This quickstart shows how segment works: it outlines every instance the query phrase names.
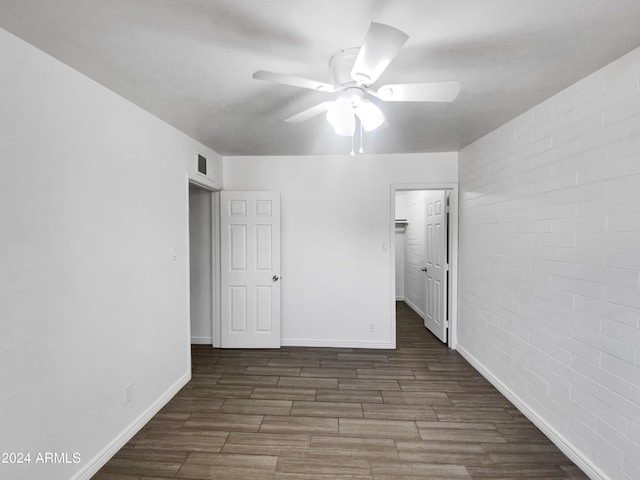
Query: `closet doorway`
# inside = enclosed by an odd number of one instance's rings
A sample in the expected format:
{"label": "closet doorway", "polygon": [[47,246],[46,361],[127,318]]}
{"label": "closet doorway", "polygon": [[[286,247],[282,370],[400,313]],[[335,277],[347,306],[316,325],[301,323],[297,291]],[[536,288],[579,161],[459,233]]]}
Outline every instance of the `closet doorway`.
{"label": "closet doorway", "polygon": [[457,190],[453,188],[420,188],[402,189],[396,188],[393,194],[394,229],[393,238],[394,244],[395,300],[404,302],[422,318],[425,326],[441,341],[451,346],[455,345],[454,325],[455,305],[455,267],[457,259],[457,228],[451,228],[453,216],[457,227],[457,201],[453,197]]}
{"label": "closet doorway", "polygon": [[219,275],[218,271],[219,243],[217,232],[217,211],[218,193],[191,182],[189,182],[189,239],[190,313],[190,335],[192,344],[206,344],[217,346],[219,342],[216,321],[219,309],[218,279]]}

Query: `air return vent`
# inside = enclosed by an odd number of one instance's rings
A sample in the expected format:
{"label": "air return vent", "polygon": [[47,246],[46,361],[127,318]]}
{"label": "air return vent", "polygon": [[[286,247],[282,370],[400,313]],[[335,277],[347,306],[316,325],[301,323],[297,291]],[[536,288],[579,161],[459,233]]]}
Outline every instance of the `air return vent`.
{"label": "air return vent", "polygon": [[197,171],[199,173],[203,175],[207,175],[207,161],[206,157],[202,156],[203,155],[198,154]]}

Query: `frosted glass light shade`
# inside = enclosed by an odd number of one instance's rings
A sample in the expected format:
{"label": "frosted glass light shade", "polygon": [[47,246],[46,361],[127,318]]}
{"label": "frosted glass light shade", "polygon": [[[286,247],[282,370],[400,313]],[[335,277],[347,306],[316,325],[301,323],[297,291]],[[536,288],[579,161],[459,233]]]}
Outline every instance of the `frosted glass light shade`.
{"label": "frosted glass light shade", "polygon": [[384,123],[385,118],[382,112],[374,103],[367,99],[363,99],[354,109],[355,113],[361,121],[363,129],[368,132],[374,130]]}
{"label": "frosted glass light shade", "polygon": [[327,113],[327,120],[334,128],[336,134],[346,136],[352,136],[355,132],[355,118],[353,108],[350,100],[343,95],[336,100]]}

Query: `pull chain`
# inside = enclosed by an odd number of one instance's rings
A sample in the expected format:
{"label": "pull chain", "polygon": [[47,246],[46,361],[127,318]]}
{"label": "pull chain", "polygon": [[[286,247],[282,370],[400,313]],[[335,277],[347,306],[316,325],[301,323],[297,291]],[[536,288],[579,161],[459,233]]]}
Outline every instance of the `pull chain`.
{"label": "pull chain", "polygon": [[354,147],[354,136],[356,135],[352,135],[351,138],[352,142],[351,143],[351,149],[350,156],[354,157],[355,156]]}
{"label": "pull chain", "polygon": [[363,128],[361,120],[360,123],[360,145],[359,152],[360,154],[364,153],[363,146]]}

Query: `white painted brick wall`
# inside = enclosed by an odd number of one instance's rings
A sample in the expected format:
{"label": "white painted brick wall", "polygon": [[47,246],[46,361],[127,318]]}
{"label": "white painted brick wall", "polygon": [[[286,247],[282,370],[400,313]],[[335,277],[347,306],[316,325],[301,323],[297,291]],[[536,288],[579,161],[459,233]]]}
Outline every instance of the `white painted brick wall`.
{"label": "white painted brick wall", "polygon": [[458,339],[461,347],[569,444],[604,478],[631,480],[640,478],[640,48],[525,113],[460,152],[460,279]]}
{"label": "white painted brick wall", "polygon": [[409,223],[404,235],[405,245],[404,282],[404,293],[405,301],[424,318],[424,314],[426,307],[425,275],[419,269],[424,266],[425,238],[425,191],[407,191],[404,195],[406,217]]}

